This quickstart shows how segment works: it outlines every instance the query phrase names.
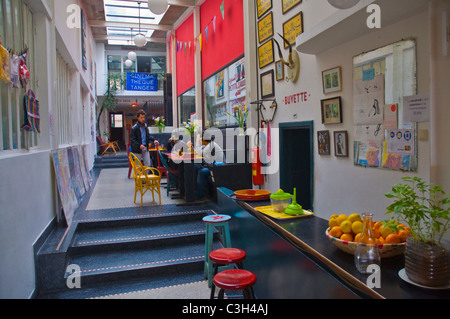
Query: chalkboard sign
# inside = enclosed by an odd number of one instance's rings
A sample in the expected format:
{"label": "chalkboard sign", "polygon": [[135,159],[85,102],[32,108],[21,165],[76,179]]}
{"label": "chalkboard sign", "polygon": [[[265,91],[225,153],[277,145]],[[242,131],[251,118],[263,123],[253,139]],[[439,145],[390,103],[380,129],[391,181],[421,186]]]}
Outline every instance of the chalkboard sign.
{"label": "chalkboard sign", "polygon": [[158,78],[157,74],[141,73],[129,72],[131,73],[127,73],[127,91],[158,91]]}

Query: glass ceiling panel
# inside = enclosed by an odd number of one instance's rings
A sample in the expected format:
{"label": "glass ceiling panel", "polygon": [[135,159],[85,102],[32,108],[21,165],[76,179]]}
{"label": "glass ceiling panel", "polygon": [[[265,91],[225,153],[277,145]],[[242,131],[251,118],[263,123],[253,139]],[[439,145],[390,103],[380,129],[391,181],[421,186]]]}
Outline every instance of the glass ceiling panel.
{"label": "glass ceiling panel", "polygon": [[[165,14],[157,15],[153,14],[148,8],[148,1],[142,1],[140,7],[140,14],[139,11],[139,6],[138,2],[131,1],[109,0],[104,0],[105,12],[105,17],[106,21],[112,22],[139,23],[139,13],[141,20],[140,19],[141,26],[140,31],[149,38],[153,33],[153,30],[146,28],[145,24],[159,24],[164,15]],[[136,29],[131,30],[131,28],[107,27],[107,35],[123,36],[127,38],[123,40],[108,40],[109,44],[127,43],[127,41],[131,41],[131,35],[133,32],[133,37],[140,32]]]}

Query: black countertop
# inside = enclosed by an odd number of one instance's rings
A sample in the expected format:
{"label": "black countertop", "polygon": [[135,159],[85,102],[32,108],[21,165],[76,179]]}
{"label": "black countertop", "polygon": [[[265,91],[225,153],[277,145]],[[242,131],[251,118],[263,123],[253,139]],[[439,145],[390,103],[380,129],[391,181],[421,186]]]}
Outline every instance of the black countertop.
{"label": "black countertop", "polygon": [[406,282],[399,277],[398,273],[404,266],[404,255],[381,259],[381,288],[369,288],[366,284],[369,275],[360,274],[355,267],[353,255],[344,252],[340,250],[326,237],[325,232],[328,227],[328,221],[314,215],[306,217],[281,221],[267,216],[254,209],[255,207],[271,205],[269,201],[251,202],[237,201],[239,205],[278,234],[283,238],[302,252],[324,269],[353,290],[358,292],[362,297],[395,299],[434,298],[450,299],[450,290],[441,290],[427,289],[416,286]]}

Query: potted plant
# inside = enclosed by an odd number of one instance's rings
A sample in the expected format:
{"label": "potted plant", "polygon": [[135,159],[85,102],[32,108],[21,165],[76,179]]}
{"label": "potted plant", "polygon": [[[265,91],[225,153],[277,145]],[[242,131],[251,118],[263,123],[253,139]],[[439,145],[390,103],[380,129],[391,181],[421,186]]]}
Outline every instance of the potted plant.
{"label": "potted plant", "polygon": [[162,133],[165,127],[165,125],[164,121],[165,121],[164,117],[160,116],[162,117],[156,117],[158,118],[153,117],[152,119],[154,120],[155,124],[153,126],[158,128],[158,132],[161,133]]}
{"label": "potted plant", "polygon": [[443,286],[447,284],[450,278],[449,252],[445,248],[442,241],[445,234],[449,228],[450,214],[450,197],[447,197],[441,186],[434,186],[425,182],[420,177],[406,177],[402,178],[405,183],[399,183],[393,186],[391,191],[384,195],[395,202],[388,206],[386,214],[393,214],[398,221],[405,223],[410,227],[410,234],[407,239],[405,253],[405,270],[406,274],[410,280],[424,286],[434,287]]}

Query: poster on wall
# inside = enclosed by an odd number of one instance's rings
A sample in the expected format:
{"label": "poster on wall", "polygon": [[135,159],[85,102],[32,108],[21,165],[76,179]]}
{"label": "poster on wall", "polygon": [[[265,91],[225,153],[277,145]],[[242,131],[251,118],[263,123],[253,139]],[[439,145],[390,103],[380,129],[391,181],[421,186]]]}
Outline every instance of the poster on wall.
{"label": "poster on wall", "polygon": [[52,156],[56,179],[59,193],[63,209],[67,224],[71,225],[75,211],[78,206],[78,202],[73,188],[72,181],[70,175],[70,169],[66,149],[62,149],[54,152],[52,152]]}
{"label": "poster on wall", "polygon": [[245,63],[245,59],[243,58],[236,62],[231,65],[228,69],[228,88],[230,102],[234,99],[238,99],[246,96],[246,90]]}
{"label": "poster on wall", "polygon": [[258,22],[258,37],[259,43],[261,43],[273,36],[274,32],[273,23],[273,16],[272,12],[271,12]]}
{"label": "poster on wall", "polygon": [[257,9],[258,19],[262,17],[262,16],[272,8],[272,0],[257,0]]}
{"label": "poster on wall", "polygon": [[259,68],[262,68],[274,62],[274,53],[273,40],[270,40],[265,43],[261,45],[258,49],[259,64]]}
{"label": "poster on wall", "polygon": [[215,95],[216,99],[220,99],[220,98],[224,97],[224,71],[220,71],[219,73],[215,75]]}
{"label": "poster on wall", "polygon": [[[296,41],[296,39],[299,35],[303,33],[303,13],[301,12],[296,15],[287,21],[283,24],[283,36],[288,40],[291,45],[295,45]],[[286,42],[284,40],[284,47],[287,48],[288,46]]]}
{"label": "poster on wall", "polygon": [[353,97],[354,105],[354,124],[361,125],[371,124],[376,125],[383,122],[383,108],[385,104],[384,76],[383,74],[375,76],[372,80],[365,81],[363,80],[355,80],[353,85],[354,99]]}

